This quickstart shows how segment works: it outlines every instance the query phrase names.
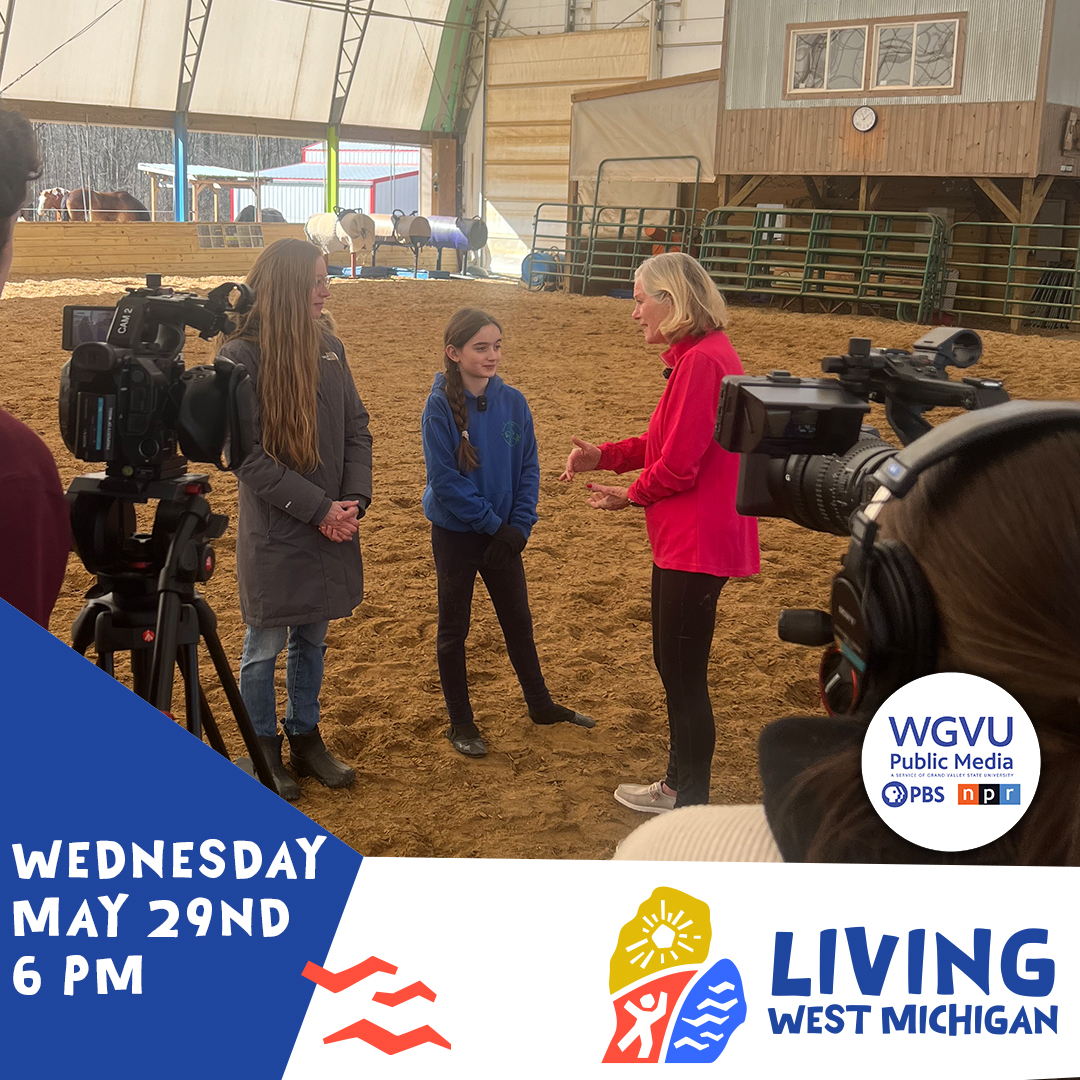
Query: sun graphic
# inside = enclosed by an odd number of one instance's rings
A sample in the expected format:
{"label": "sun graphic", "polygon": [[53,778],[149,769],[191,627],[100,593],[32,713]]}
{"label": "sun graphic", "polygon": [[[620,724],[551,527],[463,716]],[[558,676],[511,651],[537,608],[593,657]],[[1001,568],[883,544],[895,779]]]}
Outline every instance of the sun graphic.
{"label": "sun graphic", "polygon": [[708,955],[711,942],[711,925],[708,905],[688,894],[666,887],[658,887],[638,909],[637,916],[623,926],[610,966],[610,988],[613,992],[647,975],[682,966],[703,963]]}

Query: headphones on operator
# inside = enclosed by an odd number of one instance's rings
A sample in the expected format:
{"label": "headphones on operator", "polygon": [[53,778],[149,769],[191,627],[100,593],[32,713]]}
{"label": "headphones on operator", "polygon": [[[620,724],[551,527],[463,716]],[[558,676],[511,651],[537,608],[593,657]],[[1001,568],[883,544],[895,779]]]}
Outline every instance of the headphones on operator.
{"label": "headphones on operator", "polygon": [[957,417],[923,435],[887,461],[873,474],[872,481],[879,485],[869,504],[856,511],[851,520],[850,544],[841,571],[834,579],[831,596],[832,627],[842,659],[850,665],[851,699],[842,711],[875,711],[896,689],[935,670],[938,647],[938,615],[931,587],[912,553],[899,541],[877,538],[879,515],[887,502],[907,495],[923,472],[947,459],[981,448],[989,449],[1003,437],[1080,427],[1080,402],[1011,401]]}

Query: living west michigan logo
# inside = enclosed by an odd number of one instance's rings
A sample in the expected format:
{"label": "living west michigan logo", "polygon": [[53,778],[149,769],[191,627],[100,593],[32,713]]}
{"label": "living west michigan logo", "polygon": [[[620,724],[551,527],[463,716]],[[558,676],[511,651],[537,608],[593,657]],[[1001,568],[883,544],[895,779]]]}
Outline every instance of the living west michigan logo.
{"label": "living west michigan logo", "polygon": [[[1008,934],[974,927],[969,944],[923,927],[882,934],[875,945],[865,926],[822,929],[816,933],[774,932],[771,999],[749,1014],[739,967],[727,957],[707,966],[713,937],[708,904],[686,893],[659,886],[622,928],[610,963],[609,986],[616,1025],[603,1059],[604,1063],[715,1063],[745,1021],[760,1034],[779,1036],[828,1034],[858,1036],[875,1032],[954,1036],[1058,1033],[1059,1006],[1046,1000],[1055,988],[1056,962],[1047,954],[1048,930],[1028,927]],[[897,996],[882,1000],[890,973],[890,991]],[[853,1002],[852,978],[862,1001]],[[982,1000],[964,1000],[977,989]]]}

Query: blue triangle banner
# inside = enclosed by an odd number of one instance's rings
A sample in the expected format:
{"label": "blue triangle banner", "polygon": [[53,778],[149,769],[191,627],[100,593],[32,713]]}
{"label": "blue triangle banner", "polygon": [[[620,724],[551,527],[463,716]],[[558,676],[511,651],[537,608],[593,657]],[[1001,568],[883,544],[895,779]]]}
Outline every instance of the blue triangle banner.
{"label": "blue triangle banner", "polygon": [[4,910],[14,913],[4,940],[4,1011],[9,1031],[4,1070],[12,1076],[273,1077],[283,1074],[315,985],[301,975],[308,962],[324,963],[362,857],[132,692],[0,600],[0,696],[8,771],[2,786]]}

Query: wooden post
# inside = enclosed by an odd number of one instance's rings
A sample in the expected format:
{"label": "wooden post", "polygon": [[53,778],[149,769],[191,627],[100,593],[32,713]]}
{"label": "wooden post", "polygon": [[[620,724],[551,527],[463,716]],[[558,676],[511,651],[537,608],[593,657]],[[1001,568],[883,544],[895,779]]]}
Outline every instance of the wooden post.
{"label": "wooden post", "polygon": [[216,184],[213,189],[214,222],[220,222],[220,191]]}
{"label": "wooden post", "polygon": [[737,192],[731,196],[730,206],[742,206],[747,199],[769,178],[767,175],[754,175],[749,177]]}
{"label": "wooden post", "polygon": [[157,216],[158,190],[158,179],[156,175],[152,173],[150,175],[150,202],[151,222],[156,222]]}
{"label": "wooden post", "polygon": [[865,211],[869,209],[869,176],[863,175],[860,179],[859,201],[858,210]]}
{"label": "wooden post", "polygon": [[[457,140],[452,137],[443,137],[435,136],[432,141],[432,167],[433,177],[432,208],[435,215],[457,216]],[[405,207],[406,212],[410,212],[412,208]]]}
{"label": "wooden post", "polygon": [[1015,332],[1021,327],[1021,318],[1025,313],[1026,305],[1020,301],[1031,297],[1031,292],[1026,283],[1031,240],[1031,229],[1026,226],[1034,225],[1054,178],[1052,174],[1044,177],[1036,184],[1035,178],[1028,177],[1023,180],[1022,195],[1017,224],[1021,226],[1017,232],[1017,249],[1015,266],[1017,273],[1016,279],[1025,291],[1018,294],[1010,324],[1011,331]]}
{"label": "wooden post", "polygon": [[826,208],[826,204],[816,183],[813,177],[809,176],[803,176],[802,178],[806,189],[812,204],[815,209],[822,209]]}

